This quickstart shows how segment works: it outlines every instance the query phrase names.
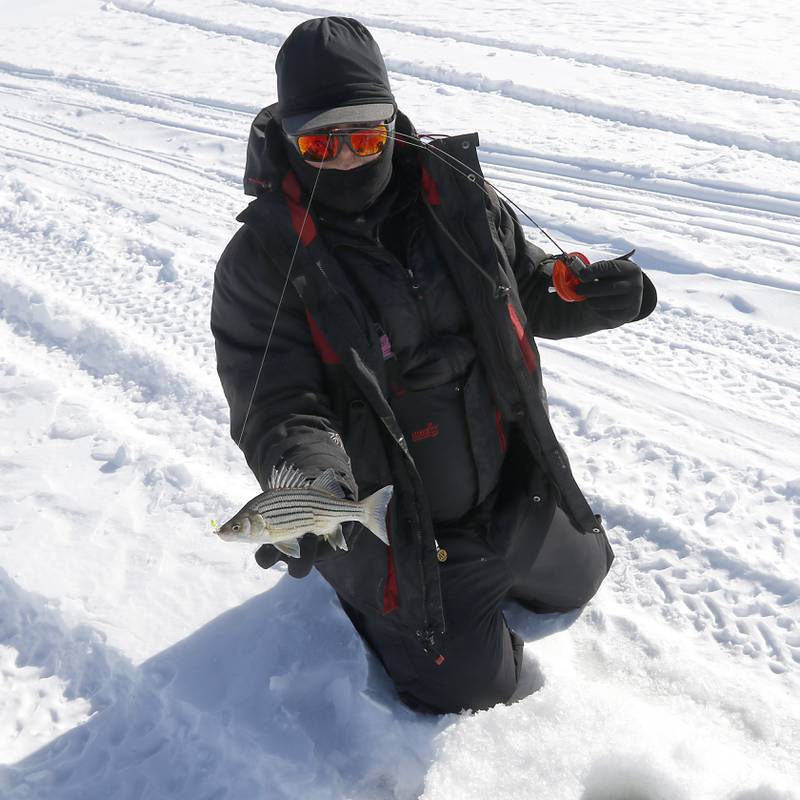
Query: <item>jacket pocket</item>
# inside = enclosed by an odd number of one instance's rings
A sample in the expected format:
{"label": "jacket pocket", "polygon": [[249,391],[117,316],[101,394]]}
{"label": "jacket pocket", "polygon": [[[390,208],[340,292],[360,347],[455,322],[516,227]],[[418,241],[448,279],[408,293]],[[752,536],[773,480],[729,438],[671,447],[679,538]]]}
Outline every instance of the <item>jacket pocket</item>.
{"label": "jacket pocket", "polygon": [[475,506],[478,490],[477,473],[471,448],[463,396],[463,386],[456,381],[419,391],[410,391],[392,398],[392,408],[405,435],[409,449],[425,488],[434,521],[458,519]]}

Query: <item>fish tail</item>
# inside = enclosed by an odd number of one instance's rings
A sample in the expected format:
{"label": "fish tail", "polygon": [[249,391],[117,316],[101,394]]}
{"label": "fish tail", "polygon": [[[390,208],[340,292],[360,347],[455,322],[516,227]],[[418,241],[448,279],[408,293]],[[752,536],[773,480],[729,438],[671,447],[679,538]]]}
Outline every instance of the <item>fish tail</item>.
{"label": "fish tail", "polygon": [[389,543],[386,526],[386,515],[388,506],[393,494],[393,485],[389,485],[377,491],[360,503],[363,510],[365,518],[363,524],[385,544],[388,546]]}

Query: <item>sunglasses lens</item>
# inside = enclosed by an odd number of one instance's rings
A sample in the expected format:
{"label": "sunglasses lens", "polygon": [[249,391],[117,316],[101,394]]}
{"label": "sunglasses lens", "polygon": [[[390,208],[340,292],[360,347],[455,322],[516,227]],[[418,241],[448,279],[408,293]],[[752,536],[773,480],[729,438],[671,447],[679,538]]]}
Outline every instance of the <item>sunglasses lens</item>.
{"label": "sunglasses lens", "polygon": [[339,140],[335,137],[331,137],[326,134],[310,134],[297,137],[297,147],[303,159],[311,161],[320,162],[335,158],[339,150]]}
{"label": "sunglasses lens", "polygon": [[382,152],[388,140],[388,131],[386,125],[381,125],[374,128],[356,131],[350,134],[350,146],[355,153],[360,156],[370,156]]}
{"label": "sunglasses lens", "polygon": [[354,130],[349,133],[333,131],[333,135],[329,133],[317,133],[300,135],[295,140],[299,153],[304,160],[319,163],[335,159],[341,150],[341,142],[340,137],[347,137],[350,149],[357,155],[363,157],[377,155],[383,151],[388,140],[389,132],[387,125],[381,124],[372,128]]}

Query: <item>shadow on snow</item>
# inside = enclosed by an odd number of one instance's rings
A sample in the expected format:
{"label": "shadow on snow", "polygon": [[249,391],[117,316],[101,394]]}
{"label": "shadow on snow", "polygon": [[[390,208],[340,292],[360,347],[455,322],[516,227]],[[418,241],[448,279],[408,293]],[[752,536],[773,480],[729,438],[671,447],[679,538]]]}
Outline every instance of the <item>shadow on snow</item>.
{"label": "shadow on snow", "polygon": [[[93,707],[90,718],[12,766],[0,767],[0,795],[9,800],[51,799],[76,800],[171,797],[190,800],[252,797],[287,798],[413,798],[419,795],[434,754],[434,739],[455,717],[428,717],[411,712],[396,699],[390,681],[375,658],[366,652],[329,587],[315,574],[300,582],[285,577],[270,590],[217,617],[186,638],[136,667],[90,626],[67,627],[48,599],[23,590],[0,568],[0,642],[18,650],[17,666],[37,666],[43,678],[55,674],[65,682],[65,699],[87,698]],[[528,642],[569,626],[578,614],[536,616],[511,608],[512,624]],[[544,679],[535,662],[527,657],[516,700],[540,689]]]}

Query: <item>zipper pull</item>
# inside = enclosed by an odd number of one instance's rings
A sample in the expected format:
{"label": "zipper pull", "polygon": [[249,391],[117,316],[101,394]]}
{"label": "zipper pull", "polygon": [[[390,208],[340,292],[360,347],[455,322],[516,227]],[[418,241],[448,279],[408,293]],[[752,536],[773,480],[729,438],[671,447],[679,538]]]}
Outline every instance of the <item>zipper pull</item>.
{"label": "zipper pull", "polygon": [[[417,631],[416,634],[420,642],[424,652],[429,655],[433,655],[435,651],[435,636],[433,631],[430,630],[426,631]],[[435,654],[434,663],[439,666],[444,663],[445,657],[441,654]]]}
{"label": "zipper pull", "polygon": [[395,354],[392,348],[391,341],[388,335],[379,323],[373,323],[379,338],[382,356],[384,361],[395,358]]}
{"label": "zipper pull", "polygon": [[412,269],[407,267],[406,269],[407,275],[409,279],[412,290],[419,295],[420,285],[415,274]]}

